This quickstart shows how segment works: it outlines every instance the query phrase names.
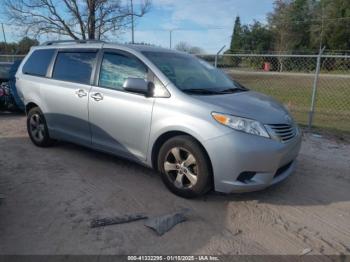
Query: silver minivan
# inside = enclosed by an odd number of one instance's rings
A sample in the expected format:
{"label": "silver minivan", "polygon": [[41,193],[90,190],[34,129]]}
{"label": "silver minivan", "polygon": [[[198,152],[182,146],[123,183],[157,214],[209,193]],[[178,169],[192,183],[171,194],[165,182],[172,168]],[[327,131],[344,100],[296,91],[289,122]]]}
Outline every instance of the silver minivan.
{"label": "silver minivan", "polygon": [[35,145],[42,147],[50,146],[57,140],[68,141],[133,160],[159,171],[165,184],[172,192],[183,197],[193,197],[201,195],[212,189],[224,193],[253,191],[262,189],[279,182],[288,177],[295,170],[295,161],[301,145],[301,133],[285,107],[270,97],[247,89],[227,76],[224,72],[193,56],[177,51],[141,45],[120,45],[94,41],[59,42],[48,42],[40,46],[32,48],[17,71],[16,78],[19,93],[26,106],[28,134]]}

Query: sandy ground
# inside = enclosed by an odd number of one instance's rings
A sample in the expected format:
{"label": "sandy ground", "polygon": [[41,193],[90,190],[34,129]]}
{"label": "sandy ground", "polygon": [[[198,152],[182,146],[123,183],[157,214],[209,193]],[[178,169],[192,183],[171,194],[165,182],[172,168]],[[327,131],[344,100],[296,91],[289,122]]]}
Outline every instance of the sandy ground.
{"label": "sandy ground", "polygon": [[[0,193],[4,198],[0,206],[0,254],[301,254],[304,249],[311,248],[311,254],[350,254],[350,144],[342,143],[334,139],[304,134],[303,145],[299,159],[298,171],[285,182],[261,192],[238,195],[223,195],[212,193],[202,198],[194,200],[182,199],[168,192],[155,172],[131,162],[66,143],[61,143],[52,148],[44,149],[35,147],[28,139],[25,129],[25,117],[0,115]],[[93,229],[88,226],[92,218],[139,212],[144,212],[151,216],[172,212],[184,208],[191,208],[188,221],[178,225],[169,232],[160,237],[144,226],[142,221]]]}

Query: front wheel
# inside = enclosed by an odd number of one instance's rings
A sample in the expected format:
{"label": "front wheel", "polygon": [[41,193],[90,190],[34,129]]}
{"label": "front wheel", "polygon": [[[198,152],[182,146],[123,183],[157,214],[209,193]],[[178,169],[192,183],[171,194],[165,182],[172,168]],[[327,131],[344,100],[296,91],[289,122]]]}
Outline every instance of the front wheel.
{"label": "front wheel", "polygon": [[211,179],[212,175],[209,160],[201,145],[195,140],[189,136],[178,136],[170,139],[164,143],[160,150],[158,158],[158,168],[162,175],[162,179],[165,185],[174,193],[182,197],[191,198],[202,195],[209,191],[211,187]]}
{"label": "front wheel", "polygon": [[50,138],[46,122],[44,115],[41,110],[37,107],[33,107],[35,108],[30,109],[27,116],[27,130],[30,138],[32,142],[36,145],[40,147],[46,147],[51,146],[54,142],[55,141]]}

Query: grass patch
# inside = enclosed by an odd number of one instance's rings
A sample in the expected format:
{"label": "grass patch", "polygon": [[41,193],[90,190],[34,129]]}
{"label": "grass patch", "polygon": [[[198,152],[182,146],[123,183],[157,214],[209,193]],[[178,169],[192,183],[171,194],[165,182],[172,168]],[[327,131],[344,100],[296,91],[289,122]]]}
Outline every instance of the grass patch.
{"label": "grass patch", "polygon": [[[304,125],[308,123],[308,113],[310,109],[314,76],[312,75],[288,75],[284,74],[278,75],[249,74],[236,72],[231,74],[233,78],[242,84],[253,90],[264,93],[273,97],[288,106],[297,122]],[[321,76],[318,84],[314,120],[314,126],[317,127],[350,132],[350,77],[348,78],[333,76]]]}

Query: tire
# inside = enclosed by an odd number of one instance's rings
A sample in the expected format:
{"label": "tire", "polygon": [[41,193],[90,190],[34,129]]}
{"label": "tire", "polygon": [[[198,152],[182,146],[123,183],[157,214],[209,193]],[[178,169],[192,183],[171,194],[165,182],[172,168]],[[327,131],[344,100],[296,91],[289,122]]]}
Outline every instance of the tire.
{"label": "tire", "polygon": [[166,141],[161,147],[158,156],[158,168],[161,174],[162,179],[164,183],[170,191],[179,196],[186,198],[194,198],[205,194],[211,189],[212,181],[212,172],[209,158],[199,143],[191,137],[186,135],[180,135],[172,138]]}
{"label": "tire", "polygon": [[37,107],[33,107],[35,108],[30,109],[27,116],[27,131],[31,140],[36,146],[43,147],[48,147],[53,145],[54,141],[54,140],[50,138],[49,134],[48,129],[44,115],[41,110]]}

